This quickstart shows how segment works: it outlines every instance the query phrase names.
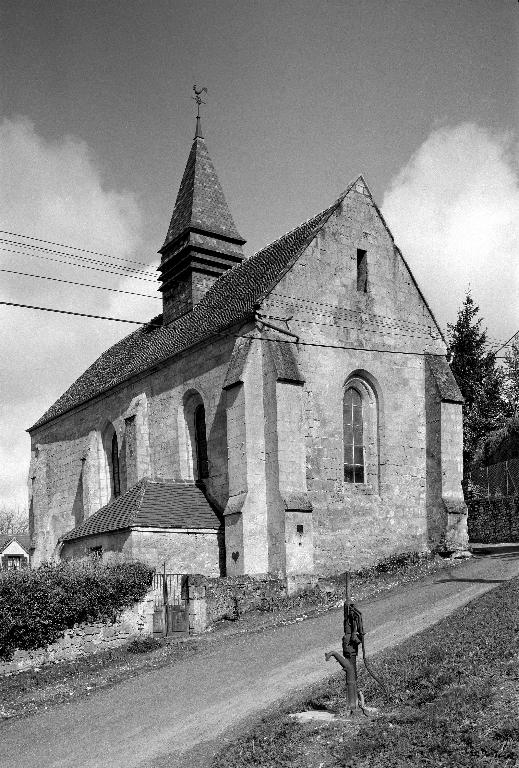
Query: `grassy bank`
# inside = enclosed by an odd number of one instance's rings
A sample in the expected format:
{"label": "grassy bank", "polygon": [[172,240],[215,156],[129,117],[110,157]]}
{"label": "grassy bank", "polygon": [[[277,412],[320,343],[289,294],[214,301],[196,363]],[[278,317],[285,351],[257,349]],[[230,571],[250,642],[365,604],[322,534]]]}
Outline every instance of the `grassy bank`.
{"label": "grassy bank", "polygon": [[[344,675],[340,674],[268,716],[243,738],[227,747],[214,761],[213,768],[242,768],[256,766],[268,768],[386,768],[471,766],[478,768],[510,768],[519,764],[519,584],[517,579],[506,583],[464,607],[436,625],[390,651],[373,659],[373,667],[382,674],[390,690],[390,703],[386,702],[373,680],[362,670],[359,681],[368,704],[379,708],[379,714],[367,720],[363,718],[346,719],[347,706]],[[291,719],[288,713],[312,708],[327,709],[345,718],[326,724],[301,724]]]}

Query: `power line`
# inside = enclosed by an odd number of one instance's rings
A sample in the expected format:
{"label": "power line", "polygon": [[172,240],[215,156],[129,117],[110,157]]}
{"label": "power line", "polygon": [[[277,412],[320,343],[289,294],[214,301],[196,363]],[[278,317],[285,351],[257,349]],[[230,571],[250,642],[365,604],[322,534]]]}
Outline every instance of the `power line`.
{"label": "power line", "polygon": [[0,268],[0,272],[23,276],[48,280],[64,283],[77,286],[110,291],[130,295],[149,298],[157,300],[161,300],[161,297],[157,296],[119,289],[111,287],[88,284],[49,276],[26,273],[8,269]]}
{"label": "power line", "polygon": [[504,348],[509,345],[512,340],[519,334],[519,330],[517,330],[511,337],[496,350],[495,350],[494,354],[496,354]]}
{"label": "power line", "polygon": [[[444,353],[422,352],[403,350],[390,350],[386,349],[362,347],[351,345],[334,345],[315,342],[307,342],[299,340],[295,341],[257,336],[252,337],[244,334],[236,334],[219,332],[215,332],[215,335],[226,338],[243,338],[251,341],[255,340],[311,347],[368,352],[374,352],[384,354],[390,354],[424,356],[429,355],[439,357],[445,357]],[[146,321],[138,321],[107,316],[102,316],[65,310],[11,302],[0,300],[0,305],[16,307],[89,318],[141,325],[151,325],[155,327],[163,327],[163,324],[157,324]],[[499,359],[504,359],[502,355]]]}
{"label": "power line", "polygon": [[[315,342],[293,341],[263,337],[253,337],[242,334],[218,333],[214,334],[223,337],[230,337],[281,343],[295,344],[302,346],[372,352],[377,352],[391,354],[418,355],[423,356],[427,354],[432,354],[436,356],[445,356],[438,353],[416,352],[408,351],[386,350],[362,347],[324,344]],[[142,325],[150,325],[149,322],[138,321],[76,312],[72,311],[4,301],[0,301],[0,305],[16,307],[83,317],[135,324]],[[159,324],[155,327],[164,327]]]}
{"label": "power line", "polygon": [[156,279],[148,278],[137,275],[128,274],[121,272],[117,272],[99,267],[91,266],[88,264],[75,263],[35,253],[27,253],[0,246],[0,251],[3,251],[18,255],[38,258],[44,260],[62,264],[74,267],[78,267],[115,275],[122,277],[149,282],[156,284]]}
{"label": "power line", "polygon": [[126,266],[123,264],[109,264],[106,262],[98,259],[94,259],[77,254],[65,252],[40,246],[35,246],[28,243],[22,243],[5,238],[0,238],[0,242],[16,246],[22,248],[28,248],[34,250],[50,253],[70,258],[80,259],[87,262],[95,264],[100,264],[106,266],[112,266],[118,269],[127,271],[133,273],[138,272],[142,274],[146,274],[145,270],[136,270],[135,268]]}
{"label": "power line", "polygon": [[[0,305],[22,308],[30,309],[61,314],[71,315],[81,317],[127,323],[141,325],[155,325],[154,323],[138,321],[113,317],[96,315],[52,308],[24,304],[5,301],[0,300]],[[156,325],[157,328],[162,326]]]}
{"label": "power line", "polygon": [[[41,242],[51,245],[54,245],[59,247],[100,256],[107,258],[122,260],[118,257],[112,256],[108,254],[70,245],[47,240],[33,236],[26,235],[14,232],[2,230],[0,228],[0,233],[20,238]],[[133,263],[138,265],[147,267],[149,270],[154,269],[149,264],[128,259],[124,259],[128,263]]]}

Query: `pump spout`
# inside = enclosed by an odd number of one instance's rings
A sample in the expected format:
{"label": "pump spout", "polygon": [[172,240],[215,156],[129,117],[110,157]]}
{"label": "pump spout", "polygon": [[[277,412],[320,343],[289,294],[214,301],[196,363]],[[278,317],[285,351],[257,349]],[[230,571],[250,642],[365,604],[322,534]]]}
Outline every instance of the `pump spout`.
{"label": "pump spout", "polygon": [[327,662],[332,657],[342,666],[346,674],[346,679],[348,699],[350,710],[356,710],[358,702],[357,690],[356,671],[355,666],[351,661],[335,651],[331,651],[324,654]]}

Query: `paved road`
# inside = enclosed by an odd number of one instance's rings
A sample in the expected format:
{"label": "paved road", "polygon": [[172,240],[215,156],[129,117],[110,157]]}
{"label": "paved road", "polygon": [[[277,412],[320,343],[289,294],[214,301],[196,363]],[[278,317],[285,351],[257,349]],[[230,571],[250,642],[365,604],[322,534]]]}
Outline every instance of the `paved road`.
{"label": "paved road", "polygon": [[[296,689],[324,678],[337,670],[324,662],[324,650],[341,647],[342,611],[331,611],[317,618],[256,634],[228,638],[219,649],[140,676],[81,700],[58,706],[25,719],[8,721],[0,727],[0,765],[15,768],[144,768],[208,765],[212,744],[225,730]],[[408,585],[392,594],[361,604],[365,621],[367,652],[371,654],[391,646],[430,625],[503,581],[519,574],[519,553],[510,552],[475,558],[462,566],[433,575],[421,582]]]}

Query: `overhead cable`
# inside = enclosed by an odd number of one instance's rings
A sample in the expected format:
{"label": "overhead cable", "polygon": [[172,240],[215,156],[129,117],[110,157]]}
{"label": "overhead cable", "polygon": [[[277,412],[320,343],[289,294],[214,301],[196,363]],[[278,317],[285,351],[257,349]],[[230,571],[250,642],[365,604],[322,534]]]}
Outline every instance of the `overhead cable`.
{"label": "overhead cable", "polygon": [[[16,237],[45,243],[50,245],[54,245],[59,247],[77,251],[94,255],[97,255],[112,259],[120,259],[120,257],[116,257],[105,253],[57,242],[47,240],[33,236],[23,234],[0,229],[0,233]],[[129,259],[125,259],[126,262],[146,267],[151,270],[153,267],[147,263],[136,261]]]}
{"label": "overhead cable", "polygon": [[519,335],[519,330],[517,330],[511,337],[496,350],[495,349],[494,354],[496,354],[500,351],[506,347],[513,341],[515,337]]}
{"label": "overhead cable", "polygon": [[137,269],[121,264],[111,264],[99,259],[93,259],[79,254],[69,253],[59,250],[48,248],[41,246],[37,246],[27,243],[22,243],[5,238],[0,238],[0,243],[5,243],[9,245],[14,245],[21,248],[28,248],[32,250],[39,251],[76,259],[90,263],[113,267],[133,273],[147,274],[145,270]]}
{"label": "overhead cable", "polygon": [[115,275],[129,279],[139,280],[156,284],[156,279],[144,277],[139,275],[130,274],[106,269],[88,264],[70,262],[36,253],[27,253],[0,246],[0,251],[3,251],[18,255],[38,258],[44,260],[62,264],[70,266],[83,268]]}
{"label": "overhead cable", "polygon": [[104,320],[141,325],[152,325],[158,327],[162,327],[152,323],[120,318],[83,313],[67,310],[62,310],[58,309],[5,301],[0,300],[0,305],[29,309],[61,314]]}
{"label": "overhead cable", "polygon": [[[252,336],[244,334],[235,334],[228,332],[221,332],[215,331],[212,335],[219,336],[223,338],[239,338],[269,342],[311,347],[355,351],[403,355],[445,357],[445,353],[424,352],[405,350],[394,350],[356,346],[354,345],[336,345],[313,342],[279,339],[257,336]],[[96,319],[135,324],[143,326],[165,327],[161,324],[148,321],[140,321],[96,315],[52,308],[24,304],[5,301],[0,301],[0,305],[16,307]]]}
{"label": "overhead cable", "polygon": [[23,276],[27,277],[43,279],[83,287],[98,289],[141,297],[144,297],[156,300],[161,300],[161,296],[157,296],[119,289],[111,287],[88,284],[44,275],[31,274],[3,268],[0,268],[0,272]]}

